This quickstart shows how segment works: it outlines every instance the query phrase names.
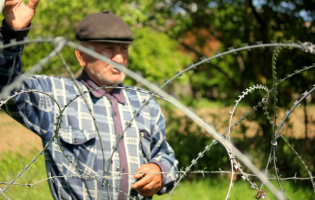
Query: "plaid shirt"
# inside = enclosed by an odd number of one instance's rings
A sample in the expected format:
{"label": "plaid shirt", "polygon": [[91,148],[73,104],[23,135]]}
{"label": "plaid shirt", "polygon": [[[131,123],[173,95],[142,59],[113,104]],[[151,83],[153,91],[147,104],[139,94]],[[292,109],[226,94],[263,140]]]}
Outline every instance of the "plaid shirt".
{"label": "plaid shirt", "polygon": [[[110,184],[109,192],[112,199],[127,199],[125,193],[132,196],[138,196],[140,200],[144,198],[131,189],[131,185],[135,182],[133,175],[143,163],[156,163],[164,173],[163,178],[163,185],[159,195],[164,193],[171,188],[176,178],[175,173],[166,173],[172,171],[177,171],[177,162],[172,149],[165,140],[165,121],[160,106],[153,98],[148,104],[132,122],[129,128],[125,126],[133,119],[134,111],[138,111],[145,100],[150,99],[148,94],[133,90],[114,89],[110,94],[101,89],[84,95],[88,102],[99,130],[99,136],[91,114],[82,97],[75,98],[79,93],[71,79],[41,75],[36,75],[24,80],[20,90],[25,90],[33,89],[43,92],[52,96],[62,108],[74,99],[67,107],[62,114],[62,120],[59,132],[55,133],[56,123],[60,113],[57,104],[48,96],[42,93],[31,92],[18,95],[9,101],[3,108],[7,113],[42,138],[43,147],[48,146],[45,152],[45,157],[47,176],[52,177],[48,180],[53,198],[66,200],[83,199],[96,199],[100,192],[102,199],[107,199],[107,191],[106,186],[102,188],[101,183],[103,176],[103,157],[100,142],[100,137],[104,148],[105,158],[105,168],[110,164],[108,184]],[[15,48],[5,49],[0,54],[0,91],[7,84],[13,81],[17,76],[21,76],[21,56],[24,46],[19,46]],[[7,43],[13,37],[19,40],[27,35],[29,28],[19,31],[11,30],[4,25],[0,31],[0,46]],[[80,90],[85,91],[96,86],[84,72],[78,80]],[[119,143],[117,151],[114,151],[118,138],[126,128],[123,138]],[[57,134],[58,138],[50,142]],[[122,175],[127,172],[130,175]]]}

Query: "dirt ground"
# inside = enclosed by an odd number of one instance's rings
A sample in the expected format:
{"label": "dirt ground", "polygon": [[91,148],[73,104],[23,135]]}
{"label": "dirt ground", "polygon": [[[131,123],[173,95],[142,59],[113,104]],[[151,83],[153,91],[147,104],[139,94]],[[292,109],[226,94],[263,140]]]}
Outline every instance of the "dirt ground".
{"label": "dirt ground", "polygon": [[[41,140],[39,137],[21,125],[11,118],[7,116],[4,112],[0,112],[0,154],[10,150],[14,152],[16,151],[23,152],[27,152],[35,147],[39,150],[42,149]],[[199,116],[207,122],[213,124],[218,131],[220,133],[224,132],[228,125],[228,121],[230,117],[230,112],[233,108],[229,107],[227,108],[221,108],[209,109],[205,108],[197,111],[198,116]],[[289,137],[293,137],[297,139],[305,137],[305,133],[304,116],[303,107],[301,106],[293,112],[288,123],[286,121],[284,129],[281,133]],[[308,113],[308,137],[312,139],[315,135],[315,107],[308,107],[307,111]],[[247,137],[252,137],[256,135],[259,129],[259,125],[256,121],[252,121],[244,120],[243,125],[247,128],[245,133]],[[249,108],[243,107],[236,110],[235,115],[233,119],[233,123],[249,111]],[[239,125],[233,129],[233,133],[232,137],[242,137],[245,135],[241,131],[241,126]],[[286,110],[280,110],[279,119],[278,123],[283,117]],[[261,134],[261,130],[260,132],[257,134]],[[179,118],[181,115],[179,113]]]}
{"label": "dirt ground", "polygon": [[[226,108],[220,108],[212,109],[204,108],[197,111],[197,115],[203,119],[208,123],[212,124],[219,133],[225,132],[229,124],[230,113],[233,109],[231,106]],[[304,108],[301,106],[294,110],[290,118],[284,122],[285,126],[281,129],[280,133],[288,137],[293,137],[297,139],[305,138]],[[247,137],[253,137],[257,134],[262,135],[262,131],[258,123],[259,119],[265,118],[265,116],[257,116],[254,112],[251,116],[251,120],[247,120],[246,117],[241,123],[246,130],[247,131],[243,132],[239,123],[236,127],[233,127],[232,132],[233,133],[232,137],[243,137],[245,133]],[[307,138],[313,138],[315,135],[315,107],[311,106],[307,108],[307,116],[308,120],[307,129]],[[252,109],[248,107],[242,107],[236,109],[233,116],[232,121],[232,125],[248,112]],[[287,111],[288,110],[280,109],[279,110],[277,121],[277,126],[282,121]],[[269,137],[272,138],[272,135]]]}
{"label": "dirt ground", "polygon": [[39,150],[42,148],[41,141],[40,137],[33,133],[10,117],[3,112],[0,112],[0,139],[1,137],[0,144],[0,155],[2,153],[10,150],[14,152],[16,151],[23,152],[27,152],[35,147]]}

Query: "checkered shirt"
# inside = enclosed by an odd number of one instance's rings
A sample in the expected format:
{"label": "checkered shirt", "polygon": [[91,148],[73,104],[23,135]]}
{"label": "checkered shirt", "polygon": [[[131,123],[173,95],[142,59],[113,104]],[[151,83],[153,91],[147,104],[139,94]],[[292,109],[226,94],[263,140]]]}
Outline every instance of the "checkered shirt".
{"label": "checkered shirt", "polygon": [[[172,186],[176,178],[176,174],[166,172],[177,171],[177,161],[174,156],[174,152],[165,139],[165,121],[160,107],[154,98],[149,103],[131,123],[128,127],[126,127],[134,115],[134,111],[138,111],[145,100],[149,99],[149,95],[138,90],[132,90],[124,89],[120,91],[124,101],[117,103],[120,118],[119,123],[125,131],[122,139],[124,152],[114,148],[122,133],[118,133],[116,127],[117,120],[113,112],[113,102],[105,95],[96,98],[92,93],[84,94],[90,109],[81,97],[76,98],[79,92],[71,79],[41,75],[35,75],[29,78],[25,78],[20,89],[12,92],[35,90],[45,93],[28,92],[20,94],[11,99],[7,104],[2,107],[9,115],[41,137],[43,146],[48,148],[45,151],[45,161],[47,174],[51,192],[54,199],[63,200],[77,200],[100,199],[107,199],[108,194],[113,199],[125,199],[129,196],[136,196],[140,199],[146,199],[132,190],[131,186],[135,181],[133,175],[142,164],[149,163],[156,163],[164,173],[163,178],[163,185],[159,195],[167,192]],[[0,53],[0,90],[21,75],[21,56],[24,46],[18,46],[14,48],[7,48]],[[7,43],[14,34],[22,38],[27,35],[28,29],[10,32],[1,28],[0,33],[0,46]],[[109,188],[102,186],[104,168],[110,166],[105,178],[108,180]],[[77,80],[81,91],[87,91],[88,87],[81,80]],[[121,185],[127,188],[126,195],[121,195]],[[103,163],[103,157],[101,143],[103,144],[105,157],[105,167]],[[121,166],[121,158],[126,159],[127,166]],[[64,111],[60,117],[60,109]],[[127,171],[130,175],[122,175]],[[99,131],[94,124],[96,123]]]}

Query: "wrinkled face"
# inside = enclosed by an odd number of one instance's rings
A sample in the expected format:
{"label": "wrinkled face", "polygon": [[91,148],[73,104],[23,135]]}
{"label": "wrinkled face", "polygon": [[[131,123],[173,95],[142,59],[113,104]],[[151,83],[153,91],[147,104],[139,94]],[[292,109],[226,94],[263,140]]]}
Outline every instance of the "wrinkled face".
{"label": "wrinkled face", "polygon": [[[99,60],[91,56],[76,49],[75,51],[76,55],[81,67],[83,67],[85,71],[88,75],[94,82],[100,86],[111,86],[116,85],[122,82],[125,78],[125,74],[117,69],[113,66],[105,62]],[[95,52],[100,54],[105,55],[112,61],[124,65],[124,67],[127,67],[128,61],[128,44],[108,43],[94,42],[96,43],[88,42],[83,42],[82,45],[88,48],[93,48]]]}

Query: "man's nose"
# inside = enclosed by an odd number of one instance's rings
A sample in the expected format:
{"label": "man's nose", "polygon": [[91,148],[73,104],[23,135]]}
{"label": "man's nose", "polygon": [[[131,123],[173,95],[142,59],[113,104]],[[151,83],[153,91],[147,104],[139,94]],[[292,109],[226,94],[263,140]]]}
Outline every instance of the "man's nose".
{"label": "man's nose", "polygon": [[117,63],[124,63],[124,59],[122,55],[123,54],[118,53],[116,54],[112,57],[112,61],[116,62]]}

